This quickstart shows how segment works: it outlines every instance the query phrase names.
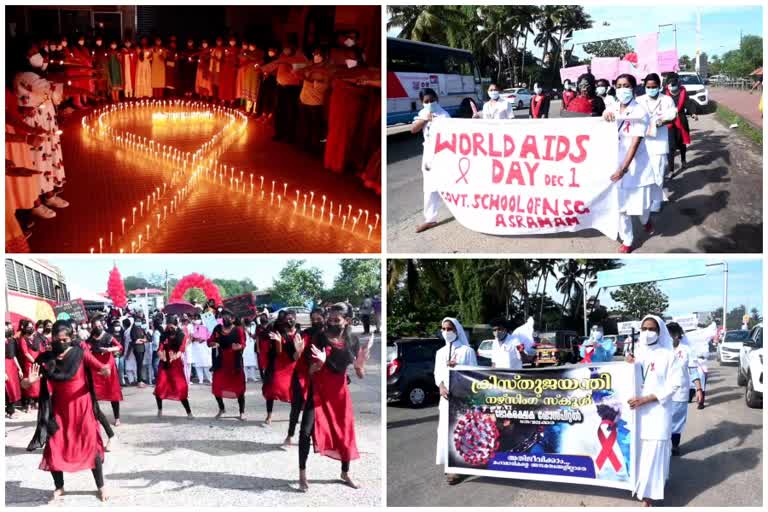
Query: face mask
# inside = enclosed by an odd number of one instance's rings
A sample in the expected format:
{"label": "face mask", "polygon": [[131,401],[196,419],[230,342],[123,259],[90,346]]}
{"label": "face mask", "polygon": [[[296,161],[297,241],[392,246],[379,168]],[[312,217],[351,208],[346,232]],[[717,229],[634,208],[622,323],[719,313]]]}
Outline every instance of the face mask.
{"label": "face mask", "polygon": [[658,333],[651,331],[640,331],[640,341],[647,345],[651,345],[655,344],[658,340]]}
{"label": "face mask", "polygon": [[358,63],[357,60],[353,59],[345,59],[345,62],[349,70],[350,69],[356,67]]}
{"label": "face mask", "polygon": [[227,327],[231,326],[233,323],[233,321],[231,319],[227,318],[225,319],[223,319],[223,325]]}
{"label": "face mask", "polygon": [[92,334],[97,337],[101,335],[103,331],[102,330],[101,328],[94,327],[92,331]]}
{"label": "face mask", "polygon": [[324,326],[323,322],[313,322],[312,325],[313,328],[318,329],[322,329]]}
{"label": "face mask", "polygon": [[66,48],[68,46],[68,42],[63,40],[61,44],[62,48]]}
{"label": "face mask", "polygon": [[627,104],[631,101],[633,97],[633,93],[632,89],[628,88],[617,88],[616,91],[616,96],[619,101],[623,104]]}
{"label": "face mask", "polygon": [[232,46],[232,47],[236,45],[236,41],[232,40],[233,41],[229,41],[230,46]]}
{"label": "face mask", "polygon": [[286,325],[290,328],[292,329],[295,325],[296,323],[295,319],[290,319],[286,321]]}
{"label": "face mask", "polygon": [[599,331],[594,331],[594,333],[593,334],[595,339],[598,340],[602,339],[603,335],[603,333]]}
{"label": "face mask", "polygon": [[453,343],[457,338],[457,333],[454,331],[447,331],[443,330],[442,335],[447,344]]}
{"label": "face mask", "polygon": [[570,91],[571,87],[568,83],[567,85],[564,85],[564,90],[568,91],[569,89]]}
{"label": "face mask", "polygon": [[208,43],[202,43],[202,48],[206,49],[207,47],[208,49]]}
{"label": "face mask", "polygon": [[313,58],[313,62],[317,64],[322,63],[323,59],[324,58],[320,55],[314,55]]}
{"label": "face mask", "polygon": [[501,341],[505,339],[507,335],[507,332],[505,331],[498,331],[494,333],[494,337],[499,341]]}
{"label": "face mask", "polygon": [[117,326],[118,327],[114,327],[114,331],[115,333],[119,333],[121,331],[121,327]]}
{"label": "face mask", "polygon": [[50,334],[51,330],[52,332],[52,327],[44,327],[43,332],[46,334]]}
{"label": "face mask", "polygon": [[117,46],[116,44],[112,44],[111,43],[110,48],[114,50],[115,48],[116,50]]}
{"label": "face mask", "polygon": [[34,328],[33,326],[29,326],[24,329],[24,333],[28,335],[30,335],[34,333]]}
{"label": "face mask", "polygon": [[597,95],[601,96],[605,96],[607,91],[606,87],[604,87],[600,86],[602,87],[597,87],[596,90]]}
{"label": "face mask", "polygon": [[254,45],[249,45],[248,48],[249,51],[255,51],[255,49],[256,49]]}
{"label": "face mask", "polygon": [[292,49],[288,48],[286,48],[283,50],[283,54],[286,55],[290,56],[292,53]]}
{"label": "face mask", "polygon": [[102,42],[101,40],[97,40],[96,42],[96,46],[100,47],[101,45],[102,47]]}
{"label": "face mask", "polygon": [[542,88],[534,88],[535,95],[536,94],[541,94],[542,92]]}
{"label": "face mask", "polygon": [[497,91],[489,91],[489,97],[493,100],[498,100],[500,96],[500,93]]}
{"label": "face mask", "polygon": [[331,336],[338,336],[342,333],[342,328],[340,324],[329,324],[326,328],[326,332]]}
{"label": "face mask", "polygon": [[79,40],[78,43],[78,45],[83,46],[85,42],[84,40]]}
{"label": "face mask", "polygon": [[53,340],[51,344],[51,348],[54,353],[58,355],[62,354],[71,344],[71,340]]}
{"label": "face mask", "polygon": [[669,86],[669,88],[670,92],[675,93],[679,90],[679,86]]}
{"label": "face mask", "polygon": [[433,112],[433,103],[427,103],[423,105],[426,110],[428,114],[429,113]]}
{"label": "face mask", "polygon": [[646,94],[650,96],[655,98],[659,93],[659,88],[647,88],[646,86],[645,90]]}
{"label": "face mask", "polygon": [[276,51],[271,50],[267,52],[269,57],[274,57],[276,53],[274,52]]}
{"label": "face mask", "polygon": [[344,41],[344,45],[347,47],[351,47],[355,45],[355,42],[352,38],[348,38]]}
{"label": "face mask", "polygon": [[36,68],[40,68],[43,66],[44,60],[43,56],[39,53],[37,53],[29,57],[29,59],[30,65]]}
{"label": "face mask", "polygon": [[251,334],[254,334],[256,330],[256,326],[254,324],[250,324],[248,328],[248,332]]}
{"label": "face mask", "polygon": [[38,333],[42,334],[43,332],[43,328],[38,328],[37,331]]}

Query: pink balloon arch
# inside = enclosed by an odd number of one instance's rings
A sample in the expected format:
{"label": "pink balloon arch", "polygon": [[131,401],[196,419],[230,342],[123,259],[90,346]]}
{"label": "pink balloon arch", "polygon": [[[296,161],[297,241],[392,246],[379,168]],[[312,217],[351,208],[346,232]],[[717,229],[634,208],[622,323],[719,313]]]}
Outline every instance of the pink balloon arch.
{"label": "pink balloon arch", "polygon": [[177,284],[171,294],[169,303],[184,301],[184,294],[191,288],[198,288],[202,289],[207,299],[213,299],[217,305],[222,304],[222,299],[218,287],[210,280],[203,275],[194,273],[183,277]]}

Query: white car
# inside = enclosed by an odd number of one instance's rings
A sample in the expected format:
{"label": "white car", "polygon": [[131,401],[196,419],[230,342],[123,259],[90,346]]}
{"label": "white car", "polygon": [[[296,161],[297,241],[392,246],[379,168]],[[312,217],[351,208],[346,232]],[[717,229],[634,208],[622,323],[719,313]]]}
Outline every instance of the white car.
{"label": "white car", "polygon": [[525,88],[512,88],[508,89],[504,89],[499,96],[512,104],[518,109],[522,109],[530,106],[531,101],[533,94],[531,91]]}
{"label": "white car", "polygon": [[310,316],[310,310],[304,306],[288,306],[290,307],[285,307],[270,313],[270,320],[272,321],[276,319],[280,311],[291,311],[295,313],[296,319],[296,323],[301,325],[302,328],[309,327],[311,323]]}
{"label": "white car", "polygon": [[707,87],[697,73],[693,72],[679,72],[678,75],[680,80],[680,84],[685,88],[689,97],[701,107],[706,107],[709,102],[709,95]]}
{"label": "white car", "polygon": [[739,359],[739,354],[743,343],[750,338],[750,332],[746,330],[732,330],[726,332],[724,339],[718,346],[718,362],[722,365],[733,363],[738,363]]}
{"label": "white car", "polygon": [[742,345],[739,355],[739,363],[737,375],[737,384],[740,386],[746,386],[745,400],[749,407],[760,407],[762,404],[763,382],[763,373],[762,322],[751,329],[749,338]]}
{"label": "white car", "polygon": [[490,360],[492,359],[493,339],[488,339],[483,341],[482,341],[478,347],[477,354],[481,357],[486,358]]}

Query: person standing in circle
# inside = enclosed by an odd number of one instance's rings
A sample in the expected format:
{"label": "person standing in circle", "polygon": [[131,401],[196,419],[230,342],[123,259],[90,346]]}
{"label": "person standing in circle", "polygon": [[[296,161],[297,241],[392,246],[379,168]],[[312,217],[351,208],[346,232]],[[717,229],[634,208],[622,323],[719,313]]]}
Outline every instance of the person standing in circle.
{"label": "person standing in circle", "polygon": [[167,400],[180,401],[186,412],[189,419],[193,418],[188,398],[188,382],[186,377],[183,356],[186,350],[187,337],[183,329],[179,327],[179,318],[175,315],[170,315],[166,321],[166,326],[161,336],[158,352],[160,361],[154,393],[157,406],[157,414],[160,418],[163,412],[162,401]]}
{"label": "person standing in circle", "polygon": [[212,368],[213,376],[212,392],[220,409],[214,418],[219,419],[226,412],[223,398],[237,399],[239,410],[238,420],[245,421],[245,396],[246,386],[242,352],[246,344],[246,338],[243,329],[234,323],[235,319],[234,315],[231,311],[224,309],[221,314],[222,324],[215,327],[207,345],[213,349],[213,364]]}

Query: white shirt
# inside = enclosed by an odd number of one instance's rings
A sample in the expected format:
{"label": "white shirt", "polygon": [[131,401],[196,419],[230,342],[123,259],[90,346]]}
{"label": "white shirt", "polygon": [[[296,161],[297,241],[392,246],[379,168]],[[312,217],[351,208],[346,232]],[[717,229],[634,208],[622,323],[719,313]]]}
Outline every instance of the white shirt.
{"label": "white shirt", "polygon": [[452,346],[446,345],[438,350],[435,357],[435,368],[434,372],[435,382],[438,387],[442,382],[447,389],[449,386],[449,372],[448,361],[452,359],[456,361],[457,366],[477,366],[477,361],[474,349],[467,345]]}
{"label": "white shirt", "polygon": [[687,390],[687,383],[683,379],[682,365],[678,361],[673,350],[665,348],[659,348],[647,347],[638,360],[642,374],[642,389],[641,396],[655,395],[657,400],[638,407],[637,416],[641,440],[651,440],[668,441],[671,436],[673,397],[682,386]]}
{"label": "white shirt", "polygon": [[[660,93],[655,99],[646,94],[642,96],[637,97],[637,102],[644,107],[649,114],[649,127],[644,140],[649,154],[654,155],[663,155],[668,153],[668,130],[665,124],[656,127],[656,122],[660,120],[663,123],[673,121],[677,115],[677,109],[674,102],[671,97]],[[655,135],[650,135],[654,130],[655,126]]]}
{"label": "white shirt", "polygon": [[514,106],[502,98],[498,100],[490,100],[483,105],[482,111],[480,117],[483,119],[512,119],[515,117],[514,110]]}
{"label": "white shirt", "polygon": [[[607,111],[613,112],[617,124],[619,149],[617,166],[622,165],[632,143],[633,137],[645,137],[649,120],[648,112],[633,98],[622,113],[620,109],[620,102],[615,101]],[[657,183],[650,165],[647,151],[645,144],[641,143],[638,148],[634,157],[628,168],[627,172],[619,182],[621,187],[625,189],[636,188]]]}
{"label": "white shirt", "polygon": [[[675,393],[672,398],[673,401],[678,402],[688,402],[690,375],[689,370],[691,367],[691,355],[689,347],[681,343],[674,349],[675,357],[683,373],[683,380],[686,385],[680,387]],[[693,364],[695,368],[696,366],[695,360]]]}
{"label": "white shirt", "polygon": [[519,341],[519,337],[514,337],[509,333],[506,338],[501,342],[494,338],[492,352],[492,363],[495,368],[508,369],[522,369],[523,367],[518,347],[522,345]]}

